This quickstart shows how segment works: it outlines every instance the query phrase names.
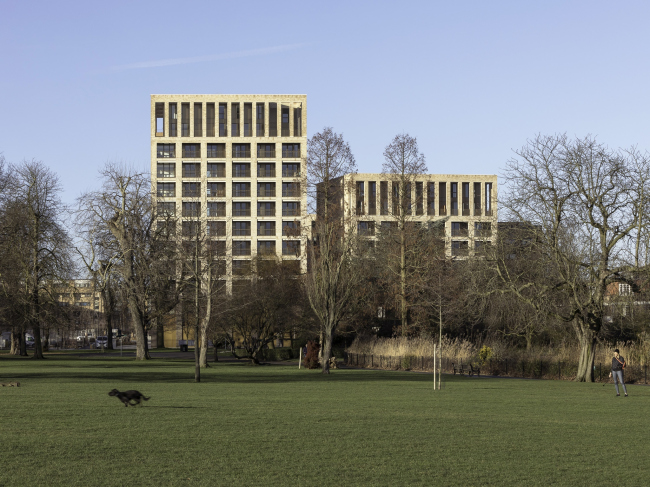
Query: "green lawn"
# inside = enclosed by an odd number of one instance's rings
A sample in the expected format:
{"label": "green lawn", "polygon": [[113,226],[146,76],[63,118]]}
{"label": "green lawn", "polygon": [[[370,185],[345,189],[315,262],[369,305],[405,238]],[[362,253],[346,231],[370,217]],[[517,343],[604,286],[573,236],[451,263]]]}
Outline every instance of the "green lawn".
{"label": "green lawn", "polygon": [[[193,384],[193,364],[189,361],[157,359],[142,364],[118,356],[79,358],[51,355],[44,362],[5,356],[0,356],[0,382],[20,380],[21,388],[0,388],[0,406],[2,411],[0,485],[262,485],[321,486],[388,485],[648,485],[650,462],[647,449],[650,387],[629,385],[630,398],[615,397],[614,386],[553,381],[445,377],[442,391],[434,391],[430,374],[360,370],[336,370],[327,378],[314,371],[279,365],[255,367],[222,363],[203,372],[203,383]],[[112,389],[136,389],[152,398],[141,407],[125,407],[107,392]]]}

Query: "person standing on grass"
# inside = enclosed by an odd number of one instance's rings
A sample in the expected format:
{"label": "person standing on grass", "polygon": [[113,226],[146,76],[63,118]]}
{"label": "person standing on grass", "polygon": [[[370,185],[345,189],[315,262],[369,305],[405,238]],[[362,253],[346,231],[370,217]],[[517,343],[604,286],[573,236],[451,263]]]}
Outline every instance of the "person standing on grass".
{"label": "person standing on grass", "polygon": [[623,371],[626,364],[624,358],[619,354],[619,350],[615,348],[614,355],[612,361],[612,367],[610,372],[609,377],[613,377],[614,382],[616,390],[616,396],[620,396],[618,382],[620,382],[623,387],[625,397],[629,396],[628,395],[624,382],[624,378]]}

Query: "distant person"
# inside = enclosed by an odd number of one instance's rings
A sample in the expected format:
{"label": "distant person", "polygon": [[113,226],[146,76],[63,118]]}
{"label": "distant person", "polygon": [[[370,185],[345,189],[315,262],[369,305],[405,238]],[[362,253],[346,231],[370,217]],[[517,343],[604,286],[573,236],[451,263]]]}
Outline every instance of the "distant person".
{"label": "distant person", "polygon": [[619,354],[619,349],[614,349],[614,355],[612,359],[612,367],[610,372],[609,377],[613,377],[614,382],[616,390],[616,396],[620,396],[618,382],[620,382],[623,387],[624,392],[624,396],[627,397],[628,395],[624,381],[624,369],[626,365],[624,358]]}

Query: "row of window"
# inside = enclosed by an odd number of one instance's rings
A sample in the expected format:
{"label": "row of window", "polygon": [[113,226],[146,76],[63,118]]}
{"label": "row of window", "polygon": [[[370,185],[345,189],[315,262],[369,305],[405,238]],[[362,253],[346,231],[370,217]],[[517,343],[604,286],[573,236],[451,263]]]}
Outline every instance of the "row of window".
{"label": "row of window", "polygon": [[[252,242],[249,240],[231,240],[232,256],[248,256],[252,255]],[[301,240],[282,240],[282,256],[290,256],[299,257],[301,252]],[[276,240],[257,240],[257,253],[263,255],[276,255]],[[210,250],[214,257],[222,257],[226,255],[226,240],[214,240],[210,242]],[[194,236],[198,227],[196,222],[183,222],[183,236],[188,237]],[[193,250],[194,242],[188,241],[185,244],[186,250],[190,255]],[[218,234],[212,236],[219,236]]]}
{"label": "row of window", "polygon": [[[228,118],[230,118],[230,137],[250,137],[254,135],[258,137],[278,137],[278,113],[280,117],[280,132],[283,137],[291,136],[290,123],[290,110],[293,110],[293,136],[298,137],[302,136],[302,107],[297,107],[292,108],[286,105],[281,105],[278,111],[278,103],[268,103],[268,127],[266,127],[265,116],[266,107],[264,102],[252,103],[241,102],[221,103],[208,103],[196,102],[192,104],[193,117],[191,114],[190,103],[180,103],[180,128],[178,122],[178,102],[171,102],[167,103],[167,114],[165,114],[165,102],[156,102],[155,107],[155,128],[157,137],[167,136],[172,137],[189,137],[191,132],[194,137],[225,137],[229,135]],[[203,115],[205,109],[205,132],[203,128]]]}
{"label": "row of window", "polygon": [[[492,236],[492,231],[491,222],[474,222],[474,237],[487,238]],[[375,236],[376,223],[373,221],[361,221],[357,223],[357,230],[359,235],[368,236]],[[451,236],[465,237],[469,236],[468,222],[451,222]],[[429,229],[436,232],[438,237],[444,237],[444,222],[438,221],[429,221]],[[381,229],[384,230],[396,227],[397,222],[393,221],[381,221]],[[411,222],[416,227],[421,227],[423,222]]]}
{"label": "row of window", "polygon": [[[226,163],[207,163],[205,175],[209,178],[226,178]],[[157,163],[157,178],[176,178],[176,163],[162,162]],[[196,178],[201,177],[201,163],[182,163],[182,178]],[[231,177],[241,178],[242,177],[251,178],[251,167],[250,163],[233,163]],[[257,177],[276,177],[276,167],[275,163],[257,163]],[[300,164],[296,163],[286,163],[282,165],[282,177],[300,177]]]}
{"label": "row of window", "polygon": [[[389,215],[389,198],[391,203],[392,213],[396,215],[401,213],[423,215],[425,211],[425,203],[427,215],[438,215],[443,216],[448,214],[447,203],[447,192],[449,184],[451,206],[449,214],[453,216],[481,216],[483,212],[487,216],[492,216],[492,196],[493,183],[445,182],[415,182],[415,189],[410,183],[406,183],[405,187],[401,188],[399,182],[392,182],[389,194],[389,181],[380,181],[379,186],[379,196],[377,192],[377,181],[356,181],[356,215],[377,215],[377,204],[379,204],[381,215]],[[470,198],[470,189],[473,185],[473,198]],[[369,193],[366,204],[366,187]],[[459,183],[461,191],[459,196]]]}
{"label": "row of window", "polygon": [[[210,182],[205,184],[205,196],[210,198],[215,197],[226,197],[226,183],[222,182]],[[182,197],[201,197],[202,195],[200,182],[182,182]],[[251,190],[251,183],[238,183],[232,183],[232,190],[231,197],[252,197]],[[300,183],[294,183],[282,182],[282,197],[297,198],[301,197],[300,187]],[[265,197],[276,197],[276,183],[258,183],[256,196],[260,198]],[[176,197],[176,187],[175,183],[158,183],[157,184],[157,197]],[[292,201],[291,205],[295,205]]]}
{"label": "row of window", "polygon": [[[181,157],[186,158],[201,158],[202,150],[202,144],[198,143],[182,143]],[[227,158],[226,144],[222,143],[210,144],[206,144],[205,155],[208,158]],[[251,143],[233,143],[231,146],[231,157],[236,158],[251,158]],[[157,158],[177,158],[176,143],[167,143],[165,144],[157,144]],[[300,143],[283,143],[281,154],[282,158],[301,158]],[[276,144],[262,143],[257,144],[257,158],[276,158]]]}
{"label": "row of window", "polygon": [[[458,241],[452,240],[451,245],[451,256],[469,256],[469,241]],[[489,249],[491,245],[491,241],[485,241],[476,240],[474,243],[474,249],[475,253],[485,253]]]}
{"label": "row of window", "polygon": [[[205,206],[205,217],[226,217],[226,202],[207,202]],[[201,210],[201,202],[182,202],[182,217],[198,217],[203,216]],[[232,202],[232,216],[251,217],[251,202]],[[159,216],[166,217],[176,217],[176,203],[172,202],[157,202]],[[257,216],[275,216],[275,211],[276,207],[275,202],[257,202]],[[282,216],[300,216],[300,204],[297,202],[282,202]]]}
{"label": "row of window", "polygon": [[[223,237],[227,236],[227,226],[225,221],[208,221],[204,223],[207,235],[213,237]],[[252,223],[249,221],[233,221],[231,225],[232,236],[251,236]],[[287,237],[300,237],[300,221],[282,221],[282,236]],[[257,236],[276,236],[276,221],[261,221],[257,223]],[[182,232],[183,236],[195,236],[197,231],[201,229],[201,222],[193,221],[182,221]],[[164,225],[165,221],[160,223]]]}

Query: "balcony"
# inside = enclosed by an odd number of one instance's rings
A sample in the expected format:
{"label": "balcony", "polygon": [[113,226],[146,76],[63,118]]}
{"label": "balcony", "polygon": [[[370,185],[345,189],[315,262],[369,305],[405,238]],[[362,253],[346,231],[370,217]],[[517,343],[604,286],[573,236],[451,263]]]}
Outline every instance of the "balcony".
{"label": "balcony", "polygon": [[175,153],[175,149],[164,150],[158,149],[157,152],[157,157],[160,158],[174,158],[176,157]]}
{"label": "balcony", "polygon": [[297,208],[283,208],[282,212],[282,216],[300,216],[300,210]]}
{"label": "balcony", "polygon": [[300,152],[299,150],[283,150],[282,155],[283,158],[299,158],[301,157]]}
{"label": "balcony", "polygon": [[250,169],[245,170],[239,169],[241,170],[233,170],[233,177],[236,178],[250,178],[251,174]]}
{"label": "balcony", "polygon": [[158,189],[157,194],[158,197],[175,197],[175,191],[174,189],[168,190],[164,190]]}
{"label": "balcony", "polygon": [[283,169],[282,172],[282,177],[300,177],[300,171],[298,170]]}
{"label": "balcony", "polygon": [[262,169],[258,169],[257,173],[257,177],[275,177],[275,170]]}
{"label": "balcony", "polygon": [[275,209],[258,208],[258,216],[269,216],[274,217],[275,215]]}
{"label": "balcony", "polygon": [[251,212],[250,208],[246,209],[233,209],[233,216],[251,217]]}
{"label": "balcony", "polygon": [[208,187],[207,193],[207,197],[225,197],[226,193],[225,189],[222,189],[212,190]]}
{"label": "balcony", "polygon": [[260,197],[274,197],[276,196],[276,192],[275,189],[269,190],[263,189],[259,189],[258,192],[257,196]]}
{"label": "balcony", "polygon": [[290,135],[290,129],[286,128],[282,128],[281,131],[281,136],[284,137],[289,137]]}
{"label": "balcony", "polygon": [[258,236],[275,236],[276,233],[275,228],[258,228]]}
{"label": "balcony", "polygon": [[201,150],[184,149],[182,151],[182,157],[185,158],[201,158],[200,151]]}
{"label": "balcony", "polygon": [[206,173],[207,177],[210,178],[225,178],[226,174],[225,169],[218,170],[212,170],[208,169]]}
{"label": "balcony", "polygon": [[452,227],[451,233],[452,237],[468,237],[468,229],[453,229]]}
{"label": "balcony", "polygon": [[218,149],[214,150],[207,150],[207,158],[216,158],[221,159],[226,158],[226,153],[225,149]]}
{"label": "balcony", "polygon": [[287,190],[283,189],[282,194],[283,197],[300,197],[300,191],[298,190]]}
{"label": "balcony", "polygon": [[250,189],[241,189],[239,190],[233,190],[233,197],[249,197],[251,196],[251,192]]}
{"label": "balcony", "polygon": [[246,150],[238,150],[233,152],[233,158],[249,158],[251,157],[251,153],[250,149]]}
{"label": "balcony", "polygon": [[276,151],[274,150],[270,151],[264,150],[258,150],[257,159],[264,158],[276,158]]}

